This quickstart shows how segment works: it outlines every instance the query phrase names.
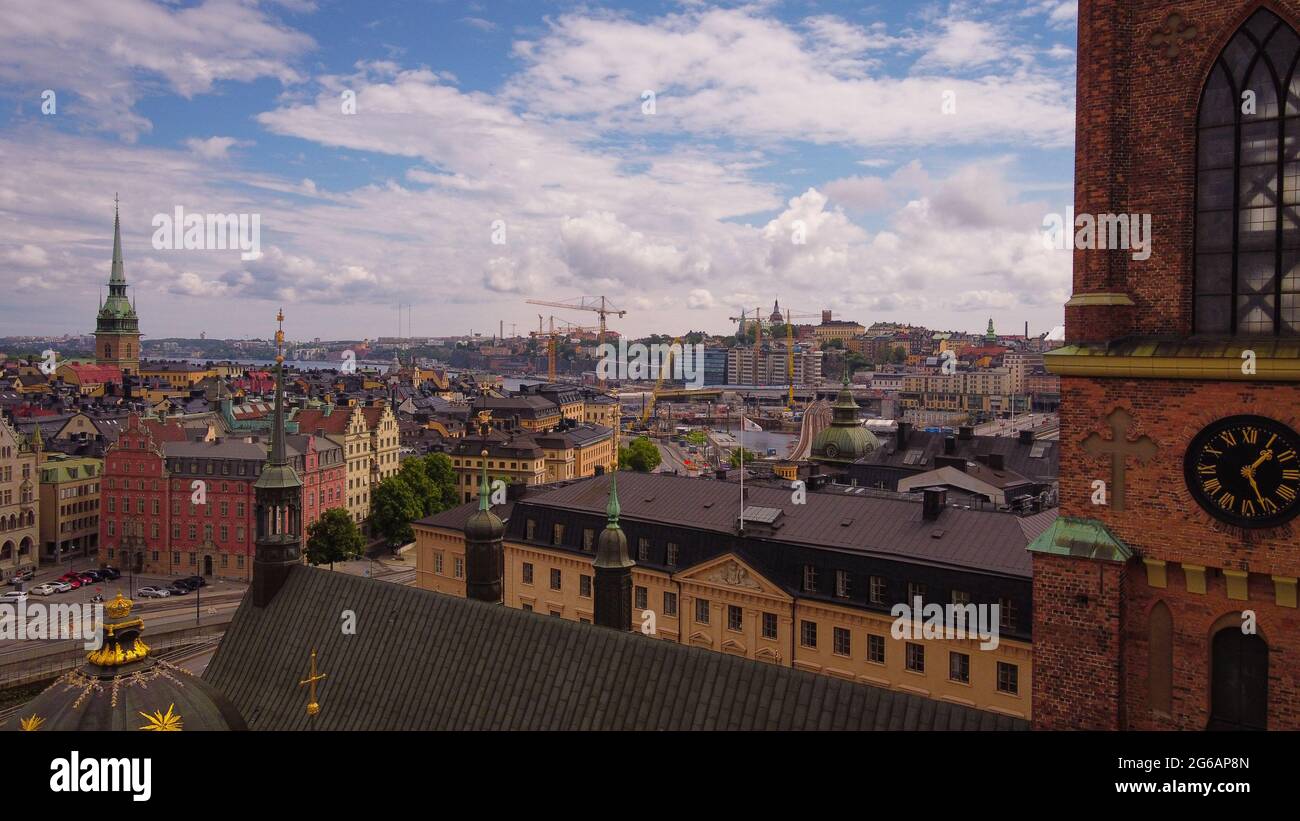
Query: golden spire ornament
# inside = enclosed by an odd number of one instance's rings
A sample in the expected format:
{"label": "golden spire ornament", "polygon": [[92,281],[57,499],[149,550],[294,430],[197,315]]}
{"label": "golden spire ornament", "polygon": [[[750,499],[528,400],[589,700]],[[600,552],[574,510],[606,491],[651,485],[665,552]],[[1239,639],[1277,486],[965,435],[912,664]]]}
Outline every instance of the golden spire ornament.
{"label": "golden spire ornament", "polygon": [[299,686],[309,686],[309,702],[306,707],[306,711],[309,716],[316,716],[320,711],[320,706],[316,699],[316,683],[326,678],[326,674],[322,673],[318,674],[316,665],[317,653],[313,648],[311,655],[310,670],[309,677],[299,682]]}

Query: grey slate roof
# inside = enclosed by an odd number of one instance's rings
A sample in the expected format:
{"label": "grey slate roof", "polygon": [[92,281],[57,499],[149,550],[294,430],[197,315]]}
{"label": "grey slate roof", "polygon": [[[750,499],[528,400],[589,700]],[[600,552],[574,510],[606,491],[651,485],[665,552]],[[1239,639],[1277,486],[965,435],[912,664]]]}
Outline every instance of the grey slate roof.
{"label": "grey slate roof", "polygon": [[[704,730],[1027,729],[1027,722],[969,708],[591,625],[306,566],[294,566],[284,586],[265,609],[257,609],[246,595],[204,677],[233,703],[253,730]],[[318,652],[318,671],[328,676],[318,686],[319,715],[306,716],[307,690],[298,683],[306,677],[312,649]],[[357,634],[345,636],[339,626],[345,609],[357,614]]]}

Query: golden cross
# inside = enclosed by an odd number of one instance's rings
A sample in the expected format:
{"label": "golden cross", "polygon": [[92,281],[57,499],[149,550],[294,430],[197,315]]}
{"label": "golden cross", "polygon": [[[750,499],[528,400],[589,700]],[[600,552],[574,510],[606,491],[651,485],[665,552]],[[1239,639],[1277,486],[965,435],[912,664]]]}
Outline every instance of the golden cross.
{"label": "golden cross", "polygon": [[318,714],[320,710],[320,706],[316,700],[316,682],[322,680],[327,677],[326,674],[318,674],[316,665],[317,653],[314,648],[311,654],[310,673],[308,678],[299,682],[299,686],[310,686],[309,695],[309,702],[305,710],[310,717]]}

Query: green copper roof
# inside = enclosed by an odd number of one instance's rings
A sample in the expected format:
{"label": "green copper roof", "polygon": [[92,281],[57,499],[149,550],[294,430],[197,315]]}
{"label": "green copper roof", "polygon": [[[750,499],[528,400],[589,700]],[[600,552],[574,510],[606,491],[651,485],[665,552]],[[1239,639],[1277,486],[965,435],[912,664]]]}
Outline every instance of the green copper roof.
{"label": "green copper roof", "polygon": [[1134,552],[1102,523],[1091,519],[1061,516],[1057,518],[1049,528],[1026,547],[1029,551],[1055,555],[1088,558],[1125,563],[1134,556]]}
{"label": "green copper roof", "polygon": [[108,298],[101,305],[98,317],[97,331],[103,332],[120,331],[132,332],[138,330],[138,319],[126,293],[127,284],[125,279],[120,229],[120,217],[115,201],[114,242]]}
{"label": "green copper roof", "polygon": [[617,471],[610,473],[611,479],[607,511],[608,521],[598,538],[596,553],[592,567],[620,569],[632,567],[636,564],[630,559],[627,536],[622,530],[618,521],[620,510],[617,494]]}
{"label": "green copper roof", "polygon": [[616,483],[617,471],[611,473],[611,484],[607,507],[607,526],[613,528],[619,528],[619,518],[621,510],[617,494],[617,481]]}

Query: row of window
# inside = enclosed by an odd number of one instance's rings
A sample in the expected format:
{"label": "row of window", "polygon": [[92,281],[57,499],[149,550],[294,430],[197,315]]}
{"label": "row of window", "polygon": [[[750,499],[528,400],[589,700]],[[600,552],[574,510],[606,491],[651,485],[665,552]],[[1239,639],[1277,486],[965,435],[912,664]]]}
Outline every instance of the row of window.
{"label": "row of window", "polygon": [[[222,553],[219,557],[219,567],[225,569],[229,567],[230,554]],[[235,554],[235,567],[242,570],[245,566],[245,556],[241,554]],[[196,566],[198,562],[198,554],[191,551],[188,555],[188,565],[192,567]],[[181,565],[181,552],[171,552],[172,566]],[[155,563],[160,561],[161,552],[153,549],[150,553],[150,560]],[[107,558],[111,561],[116,558],[116,549],[110,546],[107,550]],[[126,560],[129,556],[124,549],[120,558]]]}
{"label": "row of window", "polygon": [[[998,597],[1000,628],[1006,630],[1016,630],[1018,613],[1013,600],[1008,597]],[[889,605],[887,581],[883,576],[868,576],[868,599],[872,604]],[[852,575],[846,570],[834,570],[834,595],[839,598],[849,598],[852,590]],[[803,591],[811,593],[820,592],[818,567],[807,564],[803,568]],[[906,603],[910,605],[918,599],[924,602],[928,600],[927,584],[917,582],[908,582]],[[962,605],[971,604],[969,592],[954,588],[949,591],[951,604]]]}

